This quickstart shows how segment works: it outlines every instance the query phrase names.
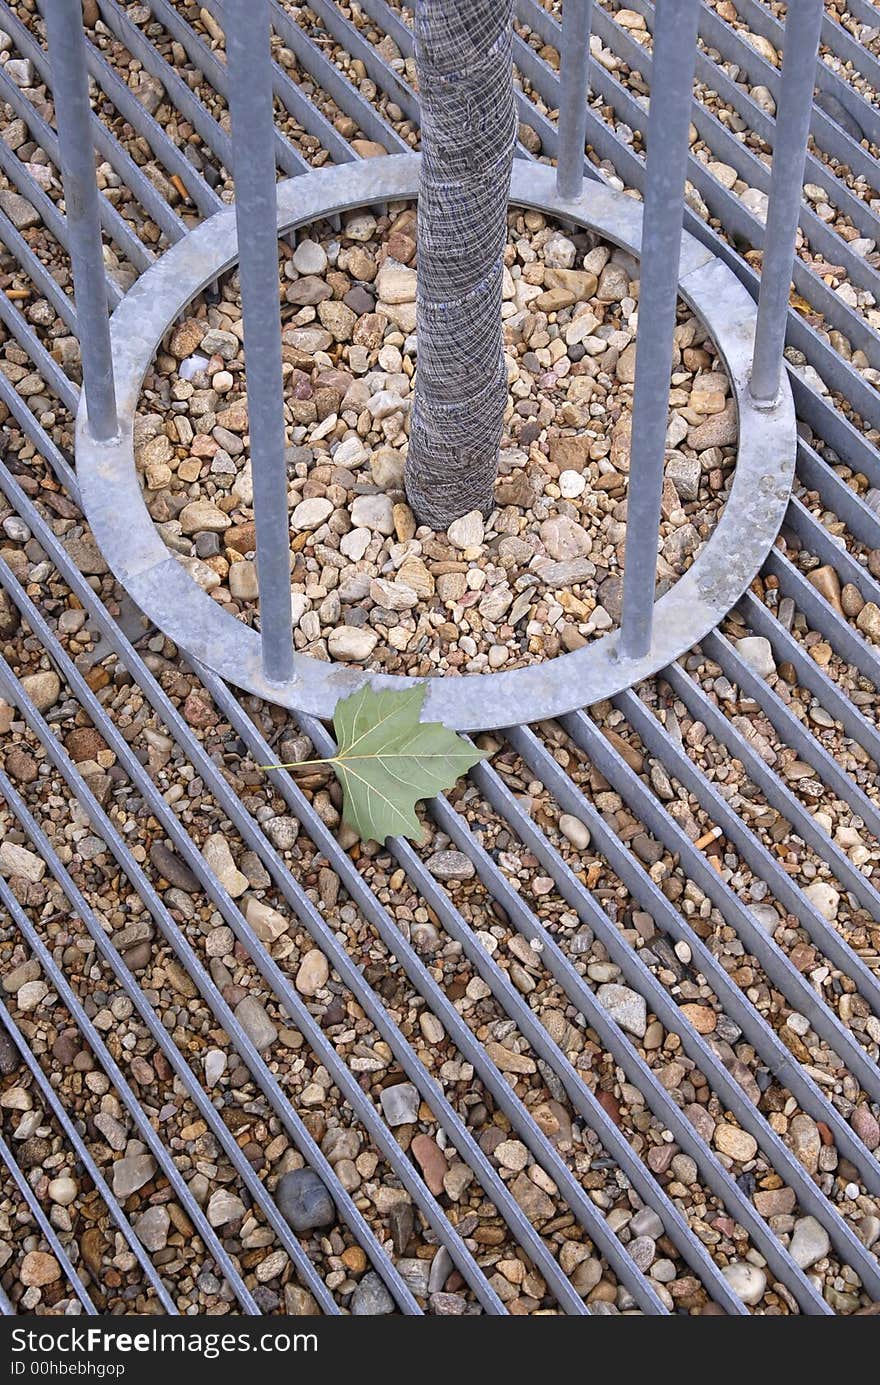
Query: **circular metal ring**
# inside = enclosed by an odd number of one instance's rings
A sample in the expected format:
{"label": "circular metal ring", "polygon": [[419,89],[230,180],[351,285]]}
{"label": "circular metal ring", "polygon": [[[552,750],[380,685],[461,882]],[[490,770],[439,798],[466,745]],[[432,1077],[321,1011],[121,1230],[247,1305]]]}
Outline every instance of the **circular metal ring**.
{"label": "circular metal ring", "polygon": [[[428,677],[423,716],[458,730],[477,731],[551,718],[606,698],[653,674],[700,641],[740,598],[776,539],[789,498],[797,450],[794,405],[787,379],[774,409],[761,410],[751,401],[748,383],[756,319],[754,301],[727,267],[687,232],[682,237],[678,292],[708,329],[730,376],[740,426],[733,485],[720,521],[692,567],[655,603],[652,645],[646,657],[628,661],[618,655],[619,629],[573,652],[518,669],[479,674]],[[378,674],[296,653],[294,678],[285,684],[268,683],[261,669],[260,634],[223,610],[197,584],[165,546],[147,510],[134,462],[133,427],[143,381],[165,332],[189,303],[237,260],[234,208],[218,212],[181,240],[144,273],[115,310],[111,325],[120,432],[111,442],[98,442],[89,435],[83,391],[77,420],[76,464],[86,515],[97,543],[118,581],[152,622],[191,656],[234,685],[284,707],[330,720],[337,701],[368,683],[384,690],[409,687],[418,679]],[[342,212],[374,203],[417,198],[419,156],[403,155],[351,162],[288,180],[278,187],[278,234]],[[554,168],[515,160],[510,201],[584,227],[638,256],[641,244],[642,203],[590,181],[577,201],[563,203],[556,194]]]}

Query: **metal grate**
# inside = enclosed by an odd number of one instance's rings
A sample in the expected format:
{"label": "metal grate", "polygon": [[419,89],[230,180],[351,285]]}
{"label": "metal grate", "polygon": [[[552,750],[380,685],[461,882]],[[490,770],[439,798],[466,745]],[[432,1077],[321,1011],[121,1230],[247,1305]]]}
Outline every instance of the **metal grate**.
{"label": "metal grate", "polygon": [[[493,755],[454,793],[431,804],[423,844],[342,850],[325,782],[254,771],[299,733],[328,754],[325,727],[235,692],[142,625],[121,596],[106,605],[63,542],[80,505],[70,449],[78,390],[13,291],[27,285],[76,330],[67,289],[1,210],[4,354],[43,382],[0,371],[0,399],[9,412],[0,490],[32,538],[0,555],[0,584],[24,625],[3,638],[0,695],[14,710],[0,777],[4,834],[45,863],[42,880],[0,879],[2,977],[31,957],[47,990],[32,1009],[15,988],[3,994],[2,1195],[2,1311],[527,1313],[666,1312],[853,1313],[880,1301],[880,1167],[872,1143],[878,1109],[880,915],[873,873],[878,855],[876,649],[807,574],[824,563],[880,606],[875,550],[880,549],[876,321],[833,290],[815,259],[842,266],[849,283],[876,293],[877,269],[805,203],[800,224],[811,258],[798,260],[786,341],[800,425],[796,488],[778,547],[738,607],[697,649],[650,681],[560,721],[492,733]],[[222,6],[99,3],[89,28],[88,67],[99,88],[91,133],[120,181],[101,201],[110,300],[230,192],[224,68],[215,53]],[[273,27],[294,61],[275,70],[277,167],[285,176],[355,157],[358,135],[405,153],[417,138],[408,13],[374,0],[347,8],[316,0],[307,9],[271,5]],[[778,93],[779,73],[743,29],[781,47],[775,12],[738,0],[736,22],[702,4],[687,227],[755,293],[762,223],[710,170],[707,152],[764,192],[775,124],[749,88]],[[849,0],[849,26],[826,21],[819,83],[865,132],[860,144],[817,103],[806,177],[870,240],[878,228],[876,54],[858,39],[872,11]],[[648,29],[624,25],[615,5],[594,5],[587,173],[640,191],[651,5],[633,0]],[[520,0],[515,45],[521,119],[555,158],[560,12]],[[38,8],[2,4],[0,26],[9,36],[0,97],[58,170],[51,109],[8,68],[22,58],[50,81]],[[202,855],[207,826],[175,789],[191,784],[267,903],[290,921],[282,947],[268,947]],[[338,1221],[321,1232],[296,1235],[275,1205],[275,1180],[293,1151],[332,1189]],[[0,142],[0,172],[37,210],[61,253],[69,247],[57,178],[45,188],[10,143]],[[419,1092],[418,1131],[448,1163],[441,1182],[387,1118],[376,1089],[409,1081]],[[303,954],[315,943],[331,963],[330,1007],[301,996],[294,983]],[[114,757],[111,773],[81,770],[68,745],[71,730],[91,728]],[[260,1053],[233,1012],[246,993],[264,1006],[277,1038]],[[749,633],[767,637],[782,676],[768,685],[736,646]],[[44,713],[18,676],[39,664],[58,673],[63,692]],[[40,1290],[23,1284],[23,1256],[35,1249],[53,1256],[61,1276]],[[158,105],[132,94],[120,44],[165,91]],[[431,855],[448,845],[474,863],[469,879],[440,882]],[[638,1018],[628,1031],[603,1004],[608,983],[627,988]],[[84,610],[93,652],[71,654],[63,609]],[[794,1225],[829,1248],[802,1270],[790,1253]],[[230,982],[220,981],[206,939],[230,929]],[[46,1189],[55,1168],[71,1168],[78,1190],[65,1208]],[[169,1212],[168,1242],[159,1249],[141,1220],[150,1207]],[[152,1159],[150,1180],[129,1195],[122,1164]],[[834,884],[837,918],[826,917],[808,880]],[[569,813],[589,830],[590,846],[573,846],[559,825]],[[143,138],[141,168],[118,142],[123,122]],[[226,1058],[226,1086],[207,1085],[207,1051]],[[827,831],[822,815],[858,834],[867,855]],[[150,942],[147,970],[132,970],[122,954]],[[11,743],[39,768],[35,779],[17,774]],[[106,913],[110,887],[127,902],[125,919]],[[280,817],[300,824],[293,845],[271,825]],[[196,132],[192,142],[162,128],[174,119]],[[739,121],[719,120],[712,92]]]}

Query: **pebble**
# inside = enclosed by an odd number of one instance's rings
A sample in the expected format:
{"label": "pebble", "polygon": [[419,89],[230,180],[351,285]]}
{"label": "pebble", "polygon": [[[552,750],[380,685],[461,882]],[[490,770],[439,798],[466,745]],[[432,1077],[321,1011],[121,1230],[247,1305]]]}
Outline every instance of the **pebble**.
{"label": "pebble", "polygon": [[142,1244],[149,1252],[154,1253],[164,1249],[166,1245],[171,1224],[170,1215],[165,1205],[150,1206],[134,1223],[134,1230]]}
{"label": "pebble", "polygon": [[804,895],[816,909],[824,920],[831,922],[836,921],[840,897],[838,891],[824,881],[814,881],[804,888]]}
{"label": "pebble", "polygon": [[47,866],[40,856],[24,847],[9,841],[3,841],[0,845],[0,874],[7,878],[18,877],[35,884],[42,880]]}
{"label": "pebble", "polygon": [[664,1235],[664,1226],[658,1214],[651,1207],[643,1207],[633,1215],[629,1223],[629,1228],[633,1236],[637,1237],[646,1236],[655,1240]]}
{"label": "pebble", "polygon": [[752,671],[759,677],[766,679],[776,672],[776,667],[770,643],[765,637],[757,636],[746,636],[737,640],[735,645],[737,652]]}
{"label": "pebble", "polygon": [[585,823],[573,815],[569,814],[561,814],[559,821],[559,829],[563,836],[578,850],[585,850],[591,845],[591,834]]}
{"label": "pebble", "polygon": [[201,887],[192,871],[182,862],[178,856],[161,841],[156,841],[150,846],[149,854],[151,862],[170,885],[189,894],[200,893]]}
{"label": "pebble", "polygon": [[371,1316],[386,1315],[395,1312],[394,1301],[378,1274],[371,1270],[365,1274],[353,1294],[350,1305],[351,1314],[357,1316]]}
{"label": "pebble", "polygon": [[714,1138],[716,1148],[731,1159],[744,1163],[751,1161],[755,1157],[758,1147],[757,1142],[751,1134],[725,1122],[720,1122],[716,1128]]}
{"label": "pebble", "polygon": [[236,1018],[258,1053],[264,1053],[273,1045],[277,1037],[277,1029],[270,1019],[261,1003],[251,996],[245,996],[236,1006],[234,1012]]}
{"label": "pebble", "polygon": [[420,1100],[417,1088],[411,1083],[406,1082],[383,1088],[380,1097],[382,1109],[386,1120],[391,1127],[396,1127],[417,1122]]}
{"label": "pebble", "polygon": [[809,1174],[815,1174],[818,1170],[818,1164],[821,1147],[821,1137],[815,1121],[804,1113],[796,1113],[789,1123],[787,1142],[795,1156]]}
{"label": "pebble", "polygon": [[868,1149],[873,1151],[880,1148],[880,1123],[866,1104],[862,1104],[855,1107],[850,1118],[850,1123],[857,1136],[861,1139]]}
{"label": "pebble", "polygon": [[297,532],[312,530],[317,528],[326,521],[333,512],[334,508],[332,501],[325,498],[316,497],[303,500],[294,508],[291,518],[291,528]]}
{"label": "pebble", "polygon": [[241,1199],[225,1187],[213,1193],[207,1205],[206,1214],[210,1225],[215,1228],[239,1221],[244,1217],[246,1209]]}
{"label": "pebble", "polygon": [[432,854],[427,861],[427,867],[431,874],[437,879],[444,882],[469,880],[475,876],[476,871],[474,863],[465,853],[455,850],[442,850]]}
{"label": "pebble", "polygon": [[766,1289],[767,1277],[763,1270],[746,1262],[735,1262],[722,1268],[722,1273],[734,1294],[746,1305],[753,1306],[760,1302]]}
{"label": "pebble", "polygon": [[239,898],[249,887],[248,879],[236,868],[226,836],[217,832],[207,838],[202,853],[206,863],[216,876],[220,884],[232,898]]}
{"label": "pebble", "polygon": [[328,638],[328,650],[332,658],[338,661],[364,663],[371,656],[379,637],[371,628],[342,625],[332,630]]}
{"label": "pebble", "polygon": [[49,992],[47,984],[40,980],[25,983],[18,989],[16,1000],[18,1009],[24,1013],[36,1011],[42,1004]]}
{"label": "pebble", "polygon": [[318,243],[307,238],[298,242],[292,258],[293,265],[301,275],[320,275],[324,273],[328,263],[327,256],[322,246]]}
{"label": "pebble", "polygon": [[382,494],[357,495],[351,506],[350,512],[352,525],[356,528],[361,527],[386,535],[394,534],[393,502],[389,496]]}
{"label": "pebble", "polygon": [[113,1194],[122,1201],[136,1192],[153,1178],[157,1168],[156,1161],[150,1153],[142,1152],[137,1154],[127,1155],[113,1164]]}
{"label": "pebble", "polygon": [[53,671],[42,671],[22,677],[21,686],[36,708],[38,712],[45,713],[58,701],[61,691],[61,683],[57,674]]}
{"label": "pebble", "polygon": [[479,510],[473,510],[450,524],[447,530],[447,537],[454,547],[463,551],[474,548],[480,547],[483,543],[485,528],[483,517]]}
{"label": "pebble", "polygon": [[305,952],[296,975],[295,982],[296,988],[300,994],[309,997],[313,996],[326,985],[329,975],[329,964],[324,954],[317,947]]}
{"label": "pebble", "polygon": [[208,1049],[204,1057],[204,1071],[206,1084],[210,1087],[215,1086],[224,1075],[227,1067],[227,1056],[221,1049]]}
{"label": "pebble", "polygon": [[637,1037],[644,1037],[647,1024],[645,999],[636,992],[622,985],[609,983],[598,986],[597,997],[600,1003],[613,1019],[624,1029]]}
{"label": "pebble", "polygon": [[288,1171],[279,1179],[275,1194],[275,1201],[282,1215],[294,1231],[300,1233],[334,1224],[337,1218],[334,1202],[324,1183],[315,1171],[309,1168]]}
{"label": "pebble", "polygon": [[22,1284],[28,1287],[40,1288],[56,1281],[61,1278],[61,1267],[53,1255],[38,1251],[29,1251],[24,1257],[21,1263],[19,1275]]}
{"label": "pebble", "polygon": [[796,1221],[789,1248],[789,1252],[796,1263],[802,1270],[806,1270],[830,1253],[831,1245],[828,1233],[818,1220],[810,1215]]}
{"label": "pebble", "polygon": [[48,1195],[52,1202],[63,1207],[69,1206],[76,1199],[78,1192],[78,1186],[75,1180],[68,1176],[53,1178],[48,1184]]}

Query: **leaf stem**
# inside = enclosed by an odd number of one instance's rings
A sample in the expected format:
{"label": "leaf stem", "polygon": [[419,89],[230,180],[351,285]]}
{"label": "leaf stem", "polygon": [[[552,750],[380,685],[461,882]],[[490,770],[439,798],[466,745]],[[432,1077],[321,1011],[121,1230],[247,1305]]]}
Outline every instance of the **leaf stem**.
{"label": "leaf stem", "polygon": [[319,759],[310,759],[297,762],[268,764],[258,765],[257,768],[261,770],[293,769],[326,765],[332,765],[338,762],[338,756]]}

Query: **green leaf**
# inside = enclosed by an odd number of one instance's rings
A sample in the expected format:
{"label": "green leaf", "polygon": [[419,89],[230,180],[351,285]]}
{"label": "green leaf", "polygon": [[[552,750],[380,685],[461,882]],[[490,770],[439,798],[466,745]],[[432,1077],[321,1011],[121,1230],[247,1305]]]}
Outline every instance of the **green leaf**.
{"label": "green leaf", "polygon": [[[422,829],[414,810],[417,801],[432,797],[451,786],[486,754],[440,723],[421,723],[419,718],[426,691],[424,682],[400,692],[377,692],[367,686],[337,704],[333,722],[338,745],[337,754],[325,760],[300,762],[305,765],[328,764],[333,768],[343,788],[343,819],[364,840],[383,842],[388,836],[403,835],[418,840]],[[297,768],[301,765],[263,766],[263,768]]]}
{"label": "green leaf", "polygon": [[383,842],[388,836],[403,835],[416,839],[421,836],[421,827],[415,813],[415,803],[449,788],[484,756],[482,752],[440,723],[423,723],[418,720],[426,691],[424,683],[400,692],[377,692],[367,687],[338,703],[333,721],[338,743],[337,755],[330,761],[344,790],[343,817],[362,839]]}

